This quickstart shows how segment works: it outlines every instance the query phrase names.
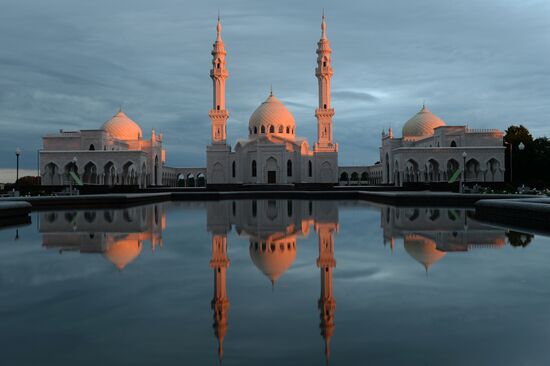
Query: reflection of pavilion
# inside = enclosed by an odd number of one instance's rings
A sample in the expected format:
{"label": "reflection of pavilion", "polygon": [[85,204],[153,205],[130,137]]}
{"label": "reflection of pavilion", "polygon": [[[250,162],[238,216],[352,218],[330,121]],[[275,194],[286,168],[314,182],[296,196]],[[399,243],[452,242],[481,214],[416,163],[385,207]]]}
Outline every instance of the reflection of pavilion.
{"label": "reflection of pavilion", "polygon": [[467,210],[455,208],[417,208],[386,206],[380,206],[381,212],[381,224],[384,236],[384,243],[389,241],[393,251],[395,238],[403,238],[406,252],[425,267],[426,271],[433,264],[441,259],[449,252],[464,252],[476,248],[499,248],[505,246],[505,234],[504,230],[491,227],[483,224],[469,217]]}
{"label": "reflection of pavilion", "polygon": [[150,241],[153,251],[158,244],[162,245],[162,231],[165,227],[165,213],[162,203],[153,205],[118,209],[93,210],[89,211],[80,210],[60,212],[52,211],[39,213],[39,230],[43,238],[43,246],[47,248],[58,248],[60,253],[64,251],[79,251],[83,253],[101,253],[121,271],[141,254],[143,241]]}
{"label": "reflection of pavilion", "polygon": [[214,271],[214,297],[212,301],[212,307],[214,311],[214,330],[219,343],[218,353],[220,360],[223,356],[223,340],[227,331],[229,302],[226,290],[226,270],[229,265],[227,254],[227,234],[234,225],[238,234],[249,238],[249,251],[252,261],[260,271],[270,279],[272,285],[290,268],[296,257],[296,239],[308,235],[312,224],[319,236],[319,255],[317,262],[321,275],[321,295],[318,303],[321,321],[320,326],[322,335],[325,341],[325,354],[328,361],[330,354],[330,341],[334,328],[334,314],[336,306],[332,289],[332,270],[336,265],[334,258],[334,234],[338,229],[338,210],[336,202],[328,201],[258,200],[248,200],[246,201],[230,201],[208,202],[207,228],[212,234],[212,258],[209,264]]}

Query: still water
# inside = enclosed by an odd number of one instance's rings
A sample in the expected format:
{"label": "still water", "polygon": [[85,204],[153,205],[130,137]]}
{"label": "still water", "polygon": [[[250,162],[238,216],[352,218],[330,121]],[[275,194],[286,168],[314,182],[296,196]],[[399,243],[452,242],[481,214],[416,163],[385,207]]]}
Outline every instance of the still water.
{"label": "still water", "polygon": [[214,365],[222,361],[224,365],[324,365],[328,359],[331,365],[546,365],[550,364],[550,238],[491,226],[476,221],[468,210],[452,208],[402,208],[362,202],[262,200],[191,203],[163,203],[133,208],[42,212],[33,213],[31,225],[0,230],[0,361],[4,365]]}

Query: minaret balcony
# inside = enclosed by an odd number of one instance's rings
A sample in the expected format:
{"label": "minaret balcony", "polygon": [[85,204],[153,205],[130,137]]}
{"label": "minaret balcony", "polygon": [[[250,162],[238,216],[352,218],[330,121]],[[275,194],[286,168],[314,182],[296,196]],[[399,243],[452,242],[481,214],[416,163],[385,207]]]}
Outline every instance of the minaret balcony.
{"label": "minaret balcony", "polygon": [[335,113],[334,108],[317,108],[315,111],[315,115],[317,118],[324,117],[333,117]]}

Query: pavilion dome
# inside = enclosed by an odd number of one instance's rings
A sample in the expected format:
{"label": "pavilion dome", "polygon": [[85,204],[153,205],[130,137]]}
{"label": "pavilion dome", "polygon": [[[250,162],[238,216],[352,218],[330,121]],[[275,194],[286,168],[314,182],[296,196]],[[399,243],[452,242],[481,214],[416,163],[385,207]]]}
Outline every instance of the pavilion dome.
{"label": "pavilion dome", "polygon": [[436,243],[432,240],[423,236],[418,235],[414,234],[410,234],[405,236],[404,241],[404,246],[407,253],[418,262],[422,264],[427,271],[429,267],[444,257],[446,253],[438,249]]}
{"label": "pavilion dome", "polygon": [[270,279],[273,284],[280,276],[290,268],[296,257],[296,244],[295,239],[291,241],[265,242],[261,243],[251,242],[249,251],[252,260],[256,267]]}
{"label": "pavilion dome", "polygon": [[405,123],[402,130],[402,134],[403,138],[413,139],[417,139],[427,137],[433,135],[435,128],[446,125],[445,122],[428,110],[428,108],[424,105],[421,110],[417,113]]}
{"label": "pavilion dome", "polygon": [[[250,137],[268,134],[273,134],[291,137],[295,137],[295,121],[293,116],[281,101],[271,94],[252,114],[249,120],[249,133]],[[262,126],[265,132],[262,133]]]}
{"label": "pavilion dome", "polygon": [[132,238],[130,236],[126,236],[119,239],[115,239],[109,244],[104,256],[112,263],[121,271],[130,263],[136,259],[140,255],[142,248],[142,244],[138,239]]}
{"label": "pavilion dome", "polygon": [[102,129],[108,132],[114,137],[118,139],[127,141],[130,140],[137,140],[143,137],[142,131],[139,125],[131,119],[123,112],[119,111],[116,115],[102,125],[101,129]]}

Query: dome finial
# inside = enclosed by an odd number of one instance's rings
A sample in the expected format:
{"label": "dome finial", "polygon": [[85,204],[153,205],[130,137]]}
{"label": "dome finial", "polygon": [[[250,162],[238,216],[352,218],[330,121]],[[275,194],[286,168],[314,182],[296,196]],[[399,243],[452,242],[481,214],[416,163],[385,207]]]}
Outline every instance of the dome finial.
{"label": "dome finial", "polygon": [[326,23],[325,18],[324,9],[323,7],[322,16],[322,22],[321,26],[322,32],[322,39],[326,39]]}
{"label": "dome finial", "polygon": [[270,84],[270,96],[273,96],[273,91],[272,84]]}
{"label": "dome finial", "polygon": [[217,40],[221,40],[221,31],[222,27],[221,26],[220,15],[220,11],[218,8],[218,13],[217,30]]}

